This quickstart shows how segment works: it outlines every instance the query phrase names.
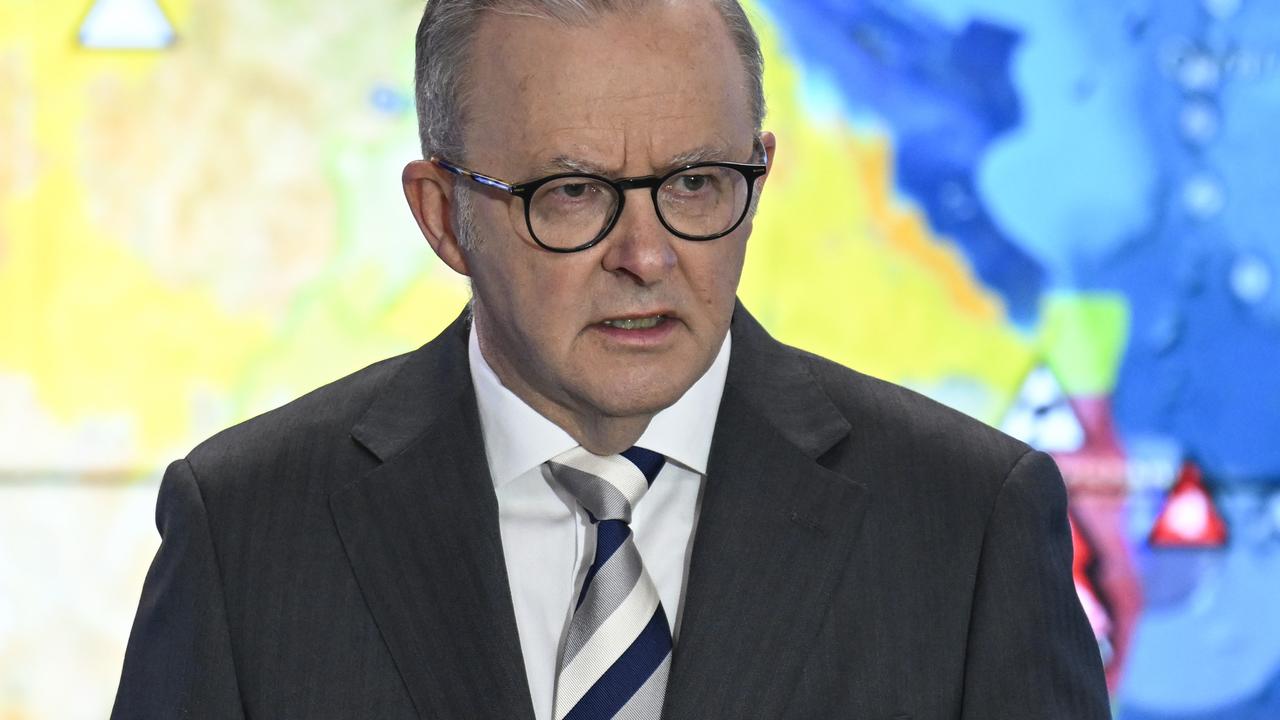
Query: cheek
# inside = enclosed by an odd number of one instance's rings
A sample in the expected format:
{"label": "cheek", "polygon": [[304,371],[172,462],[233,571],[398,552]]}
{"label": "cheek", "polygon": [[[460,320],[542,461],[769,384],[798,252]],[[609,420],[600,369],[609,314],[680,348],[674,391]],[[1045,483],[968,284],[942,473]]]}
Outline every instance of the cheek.
{"label": "cheek", "polygon": [[717,327],[726,324],[733,308],[745,254],[741,238],[735,235],[711,242],[729,241],[722,247],[693,248],[682,260],[693,295],[706,321]]}
{"label": "cheek", "polygon": [[484,204],[479,207],[475,219],[477,248],[469,253],[467,258],[476,292],[492,307],[514,306],[518,309],[522,304],[519,300],[531,286],[529,250],[523,238],[514,232],[506,206],[486,197]]}
{"label": "cheek", "polygon": [[510,327],[512,333],[523,338],[521,344],[545,352],[575,335],[581,323],[582,309],[587,305],[588,291],[574,272],[576,259],[524,248],[519,238],[497,239],[506,246],[500,251],[496,248],[481,249],[474,259],[473,283],[476,293],[487,307],[495,322],[502,322]]}

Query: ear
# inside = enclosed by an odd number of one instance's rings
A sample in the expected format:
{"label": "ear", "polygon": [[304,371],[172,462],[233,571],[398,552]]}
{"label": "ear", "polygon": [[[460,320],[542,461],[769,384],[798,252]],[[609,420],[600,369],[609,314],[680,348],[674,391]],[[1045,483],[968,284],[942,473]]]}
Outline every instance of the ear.
{"label": "ear", "polygon": [[771,132],[766,131],[761,134],[761,142],[766,152],[766,164],[767,168],[765,178],[766,181],[771,172],[775,157],[777,143],[776,136]]}
{"label": "ear", "polygon": [[462,275],[470,275],[465,255],[459,244],[453,223],[452,196],[454,175],[427,160],[414,160],[407,164],[402,173],[402,183],[406,199],[421,231],[437,256],[452,269]]}

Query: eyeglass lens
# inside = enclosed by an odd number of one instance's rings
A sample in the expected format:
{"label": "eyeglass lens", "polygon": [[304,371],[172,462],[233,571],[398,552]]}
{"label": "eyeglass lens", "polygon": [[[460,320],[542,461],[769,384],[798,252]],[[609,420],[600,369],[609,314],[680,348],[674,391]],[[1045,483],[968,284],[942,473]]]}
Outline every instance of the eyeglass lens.
{"label": "eyeglass lens", "polygon": [[[735,169],[713,166],[691,168],[667,178],[657,191],[656,210],[666,224],[678,234],[694,239],[714,237],[732,228],[745,212],[749,190],[747,178]],[[529,200],[529,226],[538,240],[547,246],[569,249],[591,243],[610,225],[619,205],[618,192],[610,185],[593,178],[576,176],[556,179],[540,187]]]}

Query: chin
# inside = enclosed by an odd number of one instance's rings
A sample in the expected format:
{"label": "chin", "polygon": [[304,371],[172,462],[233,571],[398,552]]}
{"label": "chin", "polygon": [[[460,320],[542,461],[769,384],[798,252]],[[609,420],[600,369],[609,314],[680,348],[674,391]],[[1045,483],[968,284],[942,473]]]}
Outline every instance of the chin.
{"label": "chin", "polygon": [[603,416],[619,418],[653,415],[677,402],[702,374],[714,358],[693,358],[686,352],[674,356],[630,358],[622,362],[596,362],[579,366],[581,381],[578,385],[581,400]]}
{"label": "chin", "polygon": [[654,415],[678,401],[691,384],[680,386],[673,385],[659,388],[652,385],[627,386],[627,384],[598,388],[589,394],[590,402],[602,415],[618,418]]}

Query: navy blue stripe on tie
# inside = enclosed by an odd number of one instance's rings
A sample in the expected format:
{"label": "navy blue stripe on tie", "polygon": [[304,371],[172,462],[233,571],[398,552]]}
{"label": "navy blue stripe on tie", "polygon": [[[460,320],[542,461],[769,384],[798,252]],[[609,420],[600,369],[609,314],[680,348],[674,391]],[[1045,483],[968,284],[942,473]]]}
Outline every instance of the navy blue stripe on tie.
{"label": "navy blue stripe on tie", "polygon": [[597,543],[594,559],[586,574],[575,609],[580,606],[585,598],[591,583],[597,572],[625,542],[631,534],[630,527],[624,522],[620,520],[605,520],[597,523]]}
{"label": "navy blue stripe on tie", "polygon": [[662,454],[636,446],[627,449],[620,454],[639,468],[646,478],[647,482],[651,485],[665,462],[665,458]]}
{"label": "navy blue stripe on tie", "polygon": [[671,652],[672,644],[670,629],[663,608],[659,605],[649,623],[623,654],[586,693],[566,716],[564,720],[598,720],[613,717],[644,684]]}

